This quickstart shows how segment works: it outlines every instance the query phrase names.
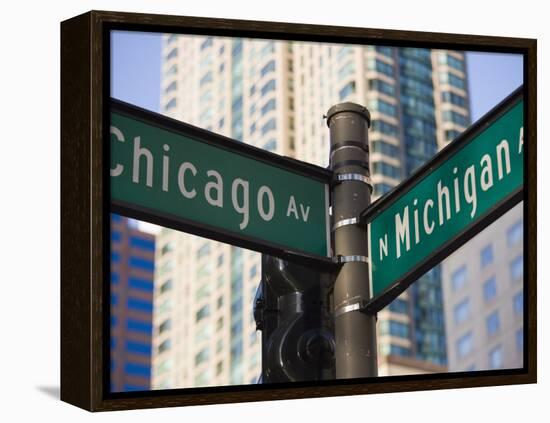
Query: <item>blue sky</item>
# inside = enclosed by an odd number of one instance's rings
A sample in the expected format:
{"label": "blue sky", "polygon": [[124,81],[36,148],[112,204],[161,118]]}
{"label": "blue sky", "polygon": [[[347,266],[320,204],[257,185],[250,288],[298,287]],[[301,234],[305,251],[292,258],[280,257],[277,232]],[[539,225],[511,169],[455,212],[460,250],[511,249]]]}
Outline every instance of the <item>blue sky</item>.
{"label": "blue sky", "polygon": [[[112,36],[111,61],[112,67],[111,96],[153,111],[159,111],[160,87],[161,45],[161,34],[115,31]],[[491,53],[468,52],[467,59],[472,117],[473,121],[477,120],[521,84],[523,79],[522,55]]]}

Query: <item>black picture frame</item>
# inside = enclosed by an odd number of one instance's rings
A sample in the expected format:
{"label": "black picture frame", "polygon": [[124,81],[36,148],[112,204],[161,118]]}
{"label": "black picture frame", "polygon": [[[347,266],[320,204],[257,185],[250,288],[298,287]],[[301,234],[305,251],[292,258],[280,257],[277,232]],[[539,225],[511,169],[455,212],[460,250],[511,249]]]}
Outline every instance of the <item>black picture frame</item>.
{"label": "black picture frame", "polygon": [[[533,383],[537,380],[536,298],[536,62],[536,40],[530,39],[296,24],[98,11],[92,11],[61,22],[61,400],[91,411],[98,411],[300,398]],[[524,233],[524,290],[524,368],[518,369],[338,380],[310,383],[303,382],[288,384],[176,389],[142,392],[110,393],[108,383],[109,335],[109,294],[105,278],[109,273],[109,224],[110,196],[108,178],[108,150],[105,145],[109,119],[110,37],[111,30],[119,30],[210,35],[309,41],[435,48],[523,54],[524,58],[525,143]]]}

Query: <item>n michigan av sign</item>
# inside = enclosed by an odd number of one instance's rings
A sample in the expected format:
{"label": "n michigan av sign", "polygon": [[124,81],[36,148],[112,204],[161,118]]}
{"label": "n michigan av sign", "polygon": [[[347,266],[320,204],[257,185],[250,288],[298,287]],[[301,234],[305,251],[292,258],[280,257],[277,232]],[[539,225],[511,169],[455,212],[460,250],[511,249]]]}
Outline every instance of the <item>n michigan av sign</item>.
{"label": "n michigan av sign", "polygon": [[482,229],[523,199],[524,169],[523,138],[524,112],[522,88],[520,88],[451,143],[410,178],[367,210],[362,217],[368,223],[369,251],[371,263],[371,282],[373,297],[367,307],[376,311],[388,304],[412,282],[471,238]]}

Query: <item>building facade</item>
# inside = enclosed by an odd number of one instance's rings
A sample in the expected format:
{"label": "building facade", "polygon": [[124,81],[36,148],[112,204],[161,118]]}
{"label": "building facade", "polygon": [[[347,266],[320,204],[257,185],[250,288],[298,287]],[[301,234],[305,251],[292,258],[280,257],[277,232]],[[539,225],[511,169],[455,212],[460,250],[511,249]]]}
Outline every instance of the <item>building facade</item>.
{"label": "building facade", "polygon": [[444,300],[445,304],[449,366],[449,371],[465,371],[523,367],[523,326],[524,320],[523,303],[523,203],[520,203],[451,256],[445,260],[442,266],[444,275]]}
{"label": "building facade", "polygon": [[[348,100],[367,105],[374,121],[370,132],[371,170],[375,197],[384,195],[469,124],[468,97],[464,54],[455,52],[330,44],[301,43],[216,37],[167,35],[164,39],[161,109],[164,114],[274,152],[323,166],[328,166],[329,150],[328,130],[322,115],[334,104]],[[260,254],[164,229],[158,237],[156,261],[152,381],[155,388],[255,383],[260,373],[260,334],[256,332],[252,314],[253,297],[260,278]],[[442,303],[440,268],[435,268],[379,315],[379,354],[400,356],[410,360],[426,361],[438,366],[446,366],[446,351]]]}
{"label": "building facade", "polygon": [[111,274],[110,297],[111,301],[110,344],[111,357],[110,382],[112,392],[149,390],[151,386],[151,355],[153,304],[155,239],[154,235],[140,231],[133,220],[111,213]]}

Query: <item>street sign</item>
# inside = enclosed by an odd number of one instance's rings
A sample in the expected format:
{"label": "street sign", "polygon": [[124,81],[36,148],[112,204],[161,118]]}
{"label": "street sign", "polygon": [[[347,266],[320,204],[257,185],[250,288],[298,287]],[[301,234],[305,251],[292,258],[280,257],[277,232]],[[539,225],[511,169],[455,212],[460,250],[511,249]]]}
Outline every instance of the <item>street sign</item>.
{"label": "street sign", "polygon": [[523,143],[523,91],[521,87],[452,142],[407,180],[367,209],[361,216],[368,225],[371,291],[373,296],[367,306],[366,310],[377,311],[384,307],[420,276],[446,257],[523,199],[524,164]]}
{"label": "street sign", "polygon": [[332,173],[326,169],[277,155],[199,128],[111,99],[110,108],[110,178],[111,210],[134,218],[285,258],[299,258],[321,264],[330,264],[329,217],[329,185]]}

